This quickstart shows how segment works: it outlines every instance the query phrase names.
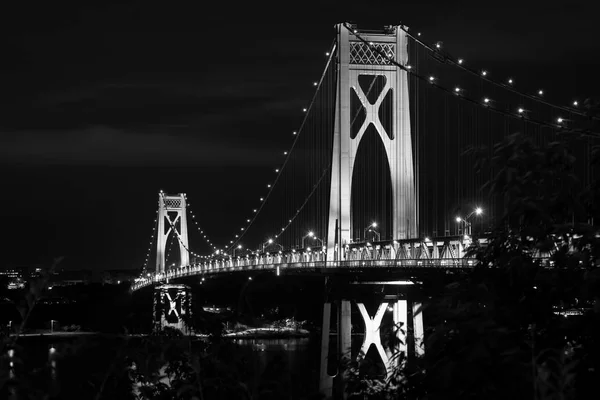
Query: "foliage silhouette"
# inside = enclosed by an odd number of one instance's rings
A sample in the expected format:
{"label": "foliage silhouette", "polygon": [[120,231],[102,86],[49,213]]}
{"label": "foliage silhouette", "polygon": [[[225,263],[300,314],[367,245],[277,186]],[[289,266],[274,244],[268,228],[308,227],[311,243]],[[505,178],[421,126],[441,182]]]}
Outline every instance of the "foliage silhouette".
{"label": "foliage silhouette", "polygon": [[[480,262],[473,271],[453,275],[443,294],[429,302],[426,313],[437,322],[426,332],[425,376],[420,384],[428,399],[503,399],[507,398],[554,399],[586,398],[593,374],[597,374],[598,346],[594,336],[598,334],[599,271],[596,265],[600,250],[597,228],[588,222],[597,216],[598,181],[584,187],[574,172],[575,158],[569,151],[569,142],[566,138],[540,148],[522,134],[513,134],[495,147],[493,162],[496,174],[486,187],[492,196],[503,196],[505,211],[493,230],[485,247],[475,243],[467,252]],[[584,316],[566,318],[555,311],[573,308],[583,309]],[[536,256],[550,253],[550,262],[544,263]],[[598,168],[597,154],[588,168]],[[595,354],[595,359],[584,355]]]}

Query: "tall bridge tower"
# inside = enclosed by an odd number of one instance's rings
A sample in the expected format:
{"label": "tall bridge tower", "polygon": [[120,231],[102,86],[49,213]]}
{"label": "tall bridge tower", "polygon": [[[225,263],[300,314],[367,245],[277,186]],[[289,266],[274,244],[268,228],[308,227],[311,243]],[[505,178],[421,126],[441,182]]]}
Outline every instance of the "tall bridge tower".
{"label": "tall bridge tower", "polygon": [[[333,145],[327,248],[327,260],[340,260],[341,249],[350,242],[352,229],[351,204],[352,181],[355,159],[362,139],[369,126],[373,125],[382,141],[390,170],[392,190],[392,231],[394,240],[417,237],[417,217],[411,134],[407,72],[392,64],[380,51],[401,65],[406,65],[408,60],[407,35],[399,26],[389,26],[379,33],[350,31],[342,24],[338,24],[336,53],[337,65],[337,88]],[[359,33],[366,43],[353,33]]]}
{"label": "tall bridge tower", "polygon": [[[391,60],[401,65],[408,65],[407,33],[399,26],[389,26],[380,32],[360,31],[347,24],[338,24],[336,49],[337,75],[337,86],[331,174],[330,201],[327,242],[327,261],[341,261],[344,249],[351,241],[353,231],[351,210],[353,173],[359,148],[366,133],[375,131],[384,148],[390,172],[392,196],[392,237],[396,240],[417,238],[417,212],[411,131],[407,72],[396,66]],[[320,390],[327,398],[346,398],[344,373],[330,374],[328,368],[333,362],[351,359],[352,304],[357,305],[365,330],[365,336],[360,350],[365,353],[374,346],[385,368],[388,378],[399,361],[392,356],[398,351],[417,356],[423,354],[423,317],[418,288],[410,290],[411,281],[393,281],[390,275],[382,272],[375,280],[367,281],[369,274],[353,282],[334,276],[328,278],[329,286],[324,304],[321,349]],[[385,349],[380,333],[385,316],[395,328],[396,343]],[[336,346],[329,342],[332,305],[336,310]],[[367,310],[364,302],[368,299],[375,300],[377,307],[373,317]]]}
{"label": "tall bridge tower", "polygon": [[[157,242],[156,265],[156,273],[164,273],[166,269],[165,260],[165,255],[168,238],[171,233],[178,236],[178,242],[180,250],[180,265],[185,266],[189,265],[187,218],[186,207],[186,196],[183,192],[176,195],[168,195],[162,192],[159,193],[158,210],[158,223]],[[179,224],[179,230],[176,229]]]}

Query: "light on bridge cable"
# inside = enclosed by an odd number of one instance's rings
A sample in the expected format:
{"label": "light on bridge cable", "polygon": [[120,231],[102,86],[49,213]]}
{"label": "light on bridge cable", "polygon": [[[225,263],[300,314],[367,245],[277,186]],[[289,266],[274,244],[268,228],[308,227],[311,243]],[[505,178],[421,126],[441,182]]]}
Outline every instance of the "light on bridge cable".
{"label": "light on bridge cable", "polygon": [[573,106],[576,106],[574,107],[578,106],[578,101],[574,100],[576,101],[573,101]]}
{"label": "light on bridge cable", "polygon": [[560,117],[557,118],[557,123],[560,124],[564,121],[564,119]]}
{"label": "light on bridge cable", "polygon": [[483,70],[481,72],[482,77],[483,76],[487,76],[487,71]]}
{"label": "light on bridge cable", "polygon": [[463,65],[461,64],[465,61],[461,58],[458,59],[458,64]]}
{"label": "light on bridge cable", "polygon": [[510,77],[507,81],[508,84],[511,85],[513,84],[513,79],[511,78]]}
{"label": "light on bridge cable", "polygon": [[538,92],[538,95],[541,96],[542,96],[544,92],[542,92],[544,91],[540,89]]}

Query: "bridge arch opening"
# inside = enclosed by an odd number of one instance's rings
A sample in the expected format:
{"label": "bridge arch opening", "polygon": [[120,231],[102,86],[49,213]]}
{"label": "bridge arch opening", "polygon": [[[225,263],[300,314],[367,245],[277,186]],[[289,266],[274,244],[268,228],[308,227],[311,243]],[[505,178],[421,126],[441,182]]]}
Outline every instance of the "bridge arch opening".
{"label": "bridge arch opening", "polygon": [[[353,170],[351,196],[351,237],[353,242],[385,240],[391,240],[393,235],[392,217],[393,207],[393,199],[390,168],[387,158],[385,147],[375,126],[371,123],[367,128],[358,147]],[[374,221],[378,225],[369,229]]]}
{"label": "bridge arch opening", "polygon": [[169,233],[166,244],[165,253],[165,264],[166,270],[177,268],[181,265],[182,255],[181,243],[174,229],[181,234],[181,222],[176,211],[167,211],[167,215],[170,220],[175,222],[171,224],[169,223],[165,223],[164,230],[164,234]]}

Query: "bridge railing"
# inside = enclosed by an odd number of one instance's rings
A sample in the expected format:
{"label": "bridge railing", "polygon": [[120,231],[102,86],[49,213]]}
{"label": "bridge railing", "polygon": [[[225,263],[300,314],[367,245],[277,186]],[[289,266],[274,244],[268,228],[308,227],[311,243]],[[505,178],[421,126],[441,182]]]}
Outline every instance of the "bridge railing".
{"label": "bridge railing", "polygon": [[[188,276],[232,271],[249,270],[273,269],[279,266],[283,268],[365,268],[378,267],[401,268],[412,267],[423,268],[440,267],[445,268],[468,267],[473,265],[474,260],[464,258],[466,248],[471,244],[470,237],[447,237],[440,239],[414,239],[376,243],[355,243],[345,246],[340,253],[340,260],[332,261],[327,261],[327,253],[325,249],[313,251],[306,249],[248,255],[244,257],[214,259],[204,262],[169,270],[164,273],[156,274],[140,278],[134,283],[132,290],[170,279]],[[486,239],[479,239],[483,243]]]}
{"label": "bridge railing", "polygon": [[234,263],[196,264],[158,274],[136,281],[132,287],[134,291],[153,284],[184,277],[215,274],[228,272],[243,271],[273,270],[279,267],[284,270],[289,269],[305,269],[309,270],[328,269],[351,269],[384,268],[388,269],[401,268],[449,268],[456,269],[473,267],[477,263],[476,259],[463,259],[382,259],[334,261],[294,261],[286,262],[258,263],[243,265],[235,265]]}
{"label": "bridge railing", "polygon": [[[412,239],[374,243],[353,243],[343,247],[341,252],[336,252],[336,261],[327,260],[327,253],[325,249],[315,250],[305,249],[248,255],[244,257],[214,259],[169,270],[163,273],[151,274],[136,279],[130,290],[134,291],[150,285],[181,277],[237,271],[248,271],[272,269],[279,267],[284,269],[351,268],[470,268],[476,264],[476,260],[465,257],[465,252],[472,242],[469,236],[459,236],[428,239]],[[532,254],[532,256],[543,260],[546,266],[552,266],[551,253],[538,253]],[[479,245],[486,245],[487,237],[477,239]]]}

